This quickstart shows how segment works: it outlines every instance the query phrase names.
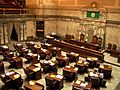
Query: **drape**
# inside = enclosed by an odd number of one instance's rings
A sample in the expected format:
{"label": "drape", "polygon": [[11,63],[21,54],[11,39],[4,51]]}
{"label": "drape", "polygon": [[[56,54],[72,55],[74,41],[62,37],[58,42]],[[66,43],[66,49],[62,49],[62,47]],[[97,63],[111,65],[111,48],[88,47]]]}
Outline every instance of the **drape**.
{"label": "drape", "polygon": [[16,32],[18,36],[18,41],[20,41],[20,22],[15,22],[14,24]]}
{"label": "drape", "polygon": [[13,23],[9,23],[7,24],[8,30],[7,28],[8,32],[8,42],[11,42],[11,36],[13,27]]}

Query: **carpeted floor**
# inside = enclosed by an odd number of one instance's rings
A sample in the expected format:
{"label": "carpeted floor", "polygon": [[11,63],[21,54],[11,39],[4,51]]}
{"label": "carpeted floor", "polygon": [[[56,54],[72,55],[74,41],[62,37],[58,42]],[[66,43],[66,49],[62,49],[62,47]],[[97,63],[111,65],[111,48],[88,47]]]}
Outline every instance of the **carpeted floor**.
{"label": "carpeted floor", "polygon": [[[107,88],[99,88],[99,90],[116,90],[114,89],[119,90],[120,90],[120,78],[119,80],[120,76],[120,67],[119,67],[112,65],[112,70],[113,68],[112,74],[112,78],[109,80],[107,80],[106,87]],[[6,71],[4,72],[7,72],[11,70],[14,70],[21,74],[22,77],[25,82],[25,80],[26,76],[23,70],[24,69],[20,69],[8,68],[9,67],[9,63],[5,61],[3,62],[5,65],[6,70],[5,68]],[[113,63],[115,62],[116,64],[117,58],[112,57],[107,53],[103,54],[105,55],[105,60]],[[64,86],[62,90],[72,90],[72,83],[74,82],[68,82],[64,80]],[[42,74],[42,79],[36,81],[39,83],[43,84],[45,87],[45,78],[46,74]],[[86,75],[87,74],[80,75],[82,74],[78,74],[78,78],[82,80],[83,80]],[[58,74],[61,74],[62,76],[63,68],[59,68],[58,70]],[[22,65],[25,67],[29,65],[30,64],[25,64],[24,62],[27,60],[24,58],[23,57],[23,62],[24,64]],[[9,44],[9,47],[12,49],[14,49],[13,45],[11,45],[14,43],[18,43],[16,42],[11,42],[13,43],[11,44]],[[2,83],[0,79],[0,87],[2,87],[4,85],[3,82]],[[20,42],[22,43],[25,48],[26,46],[24,42]],[[37,45],[40,45],[40,42],[36,42]],[[69,65],[73,65],[76,63],[72,63]],[[2,58],[4,57],[0,56],[1,60],[2,60]],[[93,89],[91,90],[95,90],[97,89]],[[64,53],[66,52],[61,52]],[[42,61],[44,60],[39,60]],[[107,64],[109,63],[104,63]],[[6,89],[9,90],[11,89]]]}

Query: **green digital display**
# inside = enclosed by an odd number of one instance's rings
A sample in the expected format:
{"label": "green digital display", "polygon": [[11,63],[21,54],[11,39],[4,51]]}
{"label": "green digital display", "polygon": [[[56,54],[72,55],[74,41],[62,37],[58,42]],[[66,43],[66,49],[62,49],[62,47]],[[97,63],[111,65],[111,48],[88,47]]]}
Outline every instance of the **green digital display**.
{"label": "green digital display", "polygon": [[91,11],[87,11],[87,16],[86,14],[87,18],[92,18],[99,19],[100,13],[101,12]]}

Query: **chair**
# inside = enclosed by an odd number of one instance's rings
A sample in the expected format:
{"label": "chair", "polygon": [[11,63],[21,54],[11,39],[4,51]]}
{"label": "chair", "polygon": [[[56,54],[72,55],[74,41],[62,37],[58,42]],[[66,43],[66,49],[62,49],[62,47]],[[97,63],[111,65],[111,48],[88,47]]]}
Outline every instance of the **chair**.
{"label": "chair", "polygon": [[45,78],[46,84],[46,89],[49,90],[60,90],[59,87],[60,89],[59,85],[59,81],[48,78]]}
{"label": "chair", "polygon": [[84,41],[85,36],[86,35],[82,34],[80,36],[80,41]]}
{"label": "chair", "polygon": [[0,62],[0,74],[4,73],[5,72],[4,67],[4,62],[3,64],[1,60]]}
{"label": "chair", "polygon": [[27,78],[35,80],[34,79],[34,72],[32,72],[27,69],[23,68],[24,71],[27,76]]}
{"label": "chair", "polygon": [[94,37],[93,35],[92,42],[94,44],[98,43],[97,42],[98,37],[95,35]]}
{"label": "chair", "polygon": [[45,66],[43,69],[44,74],[45,73],[49,73],[50,71],[50,67],[49,66]]}
{"label": "chair", "polygon": [[112,50],[116,50],[117,49],[117,45],[115,44],[113,44]]}
{"label": "chair", "polygon": [[74,39],[74,35],[71,35],[71,39]]}
{"label": "chair", "polygon": [[108,45],[107,49],[112,49],[112,44],[110,43],[108,43]]}
{"label": "chair", "polygon": [[66,34],[65,37],[65,39],[68,39],[68,34]]}
{"label": "chair", "polygon": [[102,38],[100,36],[97,40],[97,43],[100,47],[102,44]]}
{"label": "chair", "polygon": [[64,76],[66,80],[72,81],[75,80],[76,76],[75,77],[75,73],[69,71],[63,70],[63,76]]}
{"label": "chair", "polygon": [[53,79],[52,79],[45,77],[46,87],[47,89],[51,89],[52,90],[53,86],[52,88],[53,84]]}
{"label": "chair", "polygon": [[90,80],[92,84],[92,87],[94,87],[98,88],[100,84],[100,79],[95,77],[91,77]]}
{"label": "chair", "polygon": [[104,78],[101,83],[101,86],[104,87],[106,86],[106,80]]}
{"label": "chair", "polygon": [[85,81],[90,82],[90,78],[89,77],[85,77],[84,80]]}

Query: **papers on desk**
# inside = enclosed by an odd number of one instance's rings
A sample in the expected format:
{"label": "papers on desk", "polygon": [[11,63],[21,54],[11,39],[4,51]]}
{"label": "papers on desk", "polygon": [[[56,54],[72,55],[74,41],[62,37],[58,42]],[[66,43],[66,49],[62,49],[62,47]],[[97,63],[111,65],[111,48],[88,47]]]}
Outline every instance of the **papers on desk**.
{"label": "papers on desk", "polygon": [[7,72],[6,75],[10,75],[16,73],[12,71],[11,72]]}
{"label": "papers on desk", "polygon": [[89,75],[91,76],[98,77],[98,74],[95,73],[95,74],[92,72],[91,71]]}
{"label": "papers on desk", "polygon": [[64,77],[61,75],[56,75],[56,78],[58,78],[62,79]]}
{"label": "papers on desk", "polygon": [[87,60],[93,60],[91,58],[87,58]]}
{"label": "papers on desk", "polygon": [[45,64],[46,62],[46,64],[50,62],[48,61],[44,61]]}
{"label": "papers on desk", "polygon": [[64,59],[68,59],[68,57],[64,57]]}
{"label": "papers on desk", "polygon": [[104,68],[104,65],[100,65],[99,69],[100,68]]}
{"label": "papers on desk", "polygon": [[41,48],[37,45],[34,45],[35,48]]}
{"label": "papers on desk", "polygon": [[53,78],[57,76],[55,75],[50,75],[50,77],[54,77]]}
{"label": "papers on desk", "polygon": [[31,41],[31,42],[28,43],[34,44],[35,43]]}
{"label": "papers on desk", "polygon": [[78,71],[78,68],[74,68],[75,71]]}
{"label": "papers on desk", "polygon": [[70,53],[73,55],[76,53],[72,52]]}
{"label": "papers on desk", "polygon": [[13,52],[8,53],[11,54],[13,54]]}
{"label": "papers on desk", "polygon": [[62,56],[66,56],[66,52],[62,52],[64,51],[61,52]]}
{"label": "papers on desk", "polygon": [[81,83],[80,86],[85,87],[86,87],[86,84],[85,83]]}
{"label": "papers on desk", "polygon": [[50,46],[51,46],[51,44],[45,43],[45,45]]}
{"label": "papers on desk", "polygon": [[20,77],[20,76],[21,75],[17,74],[15,75],[14,76],[15,80],[16,79]]}
{"label": "papers on desk", "polygon": [[84,48],[84,46],[79,47],[82,48]]}
{"label": "papers on desk", "polygon": [[83,62],[84,61],[79,61],[77,62],[81,64]]}
{"label": "papers on desk", "polygon": [[52,35],[56,35],[58,34],[54,32],[52,33],[50,34]]}
{"label": "papers on desk", "polygon": [[66,68],[70,68],[72,66],[65,66]]}
{"label": "papers on desk", "polygon": [[50,63],[51,66],[54,66],[54,63]]}
{"label": "papers on desk", "polygon": [[37,56],[37,54],[33,54],[33,56]]}
{"label": "papers on desk", "polygon": [[41,67],[40,64],[41,63],[36,63],[38,64],[34,64],[35,66],[40,67]]}
{"label": "papers on desk", "polygon": [[35,85],[35,82],[31,81],[29,81],[29,85]]}
{"label": "papers on desk", "polygon": [[40,70],[39,66],[38,68],[33,69],[34,72],[36,72]]}
{"label": "papers on desk", "polygon": [[34,53],[29,53],[26,55],[32,56],[33,54]]}
{"label": "papers on desk", "polygon": [[81,82],[82,81],[78,80],[77,79],[76,84],[80,84]]}
{"label": "papers on desk", "polygon": [[15,58],[16,58],[16,56],[12,57]]}
{"label": "papers on desk", "polygon": [[23,44],[18,43],[17,46],[21,46]]}
{"label": "papers on desk", "polygon": [[75,56],[79,56],[79,54],[75,54]]}
{"label": "papers on desk", "polygon": [[46,35],[46,38],[54,38],[48,35]]}
{"label": "papers on desk", "polygon": [[112,68],[112,66],[108,66],[108,68]]}
{"label": "papers on desk", "polygon": [[84,64],[90,64],[88,62],[84,62]]}
{"label": "papers on desk", "polygon": [[40,49],[44,52],[48,51],[45,49],[44,49]]}
{"label": "papers on desk", "polygon": [[6,49],[9,47],[5,45],[6,46],[1,46]]}
{"label": "papers on desk", "polygon": [[98,58],[96,57],[92,57],[92,60],[98,60]]}
{"label": "papers on desk", "polygon": [[52,48],[56,50],[58,48],[54,47]]}

